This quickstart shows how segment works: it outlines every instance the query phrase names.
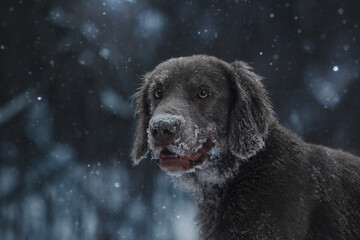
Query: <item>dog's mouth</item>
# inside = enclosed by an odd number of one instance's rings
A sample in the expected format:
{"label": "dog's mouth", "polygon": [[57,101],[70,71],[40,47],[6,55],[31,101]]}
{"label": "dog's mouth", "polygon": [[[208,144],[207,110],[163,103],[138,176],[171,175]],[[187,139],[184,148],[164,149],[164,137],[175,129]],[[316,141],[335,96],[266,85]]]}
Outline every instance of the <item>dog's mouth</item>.
{"label": "dog's mouth", "polygon": [[209,139],[203,144],[203,147],[192,155],[182,156],[172,152],[166,148],[165,148],[160,152],[159,159],[159,164],[162,169],[168,172],[180,172],[187,171],[196,167],[204,163],[208,156],[208,153],[215,144]]}

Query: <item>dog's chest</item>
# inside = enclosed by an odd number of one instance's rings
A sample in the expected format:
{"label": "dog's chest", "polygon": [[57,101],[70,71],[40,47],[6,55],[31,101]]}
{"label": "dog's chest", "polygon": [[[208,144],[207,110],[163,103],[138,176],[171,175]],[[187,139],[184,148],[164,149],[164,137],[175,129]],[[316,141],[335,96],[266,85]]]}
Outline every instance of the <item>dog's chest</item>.
{"label": "dog's chest", "polygon": [[279,231],[278,224],[266,209],[256,209],[258,203],[244,198],[232,192],[225,192],[221,191],[204,199],[199,205],[198,219],[201,231],[202,239],[216,240],[229,239],[281,239],[281,234]]}
{"label": "dog's chest", "polygon": [[205,196],[202,202],[198,205],[199,209],[198,218],[203,239],[230,239],[239,236],[238,230],[241,228],[241,220],[245,218],[243,213],[243,209],[239,208],[238,201],[231,196],[227,196],[225,199],[223,193],[215,192],[217,193],[210,196]]}

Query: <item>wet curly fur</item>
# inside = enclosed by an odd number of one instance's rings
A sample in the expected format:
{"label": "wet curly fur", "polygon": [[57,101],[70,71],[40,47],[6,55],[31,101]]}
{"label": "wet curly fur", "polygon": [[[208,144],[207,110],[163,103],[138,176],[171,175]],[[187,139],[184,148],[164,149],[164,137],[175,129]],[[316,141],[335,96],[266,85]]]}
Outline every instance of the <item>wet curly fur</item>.
{"label": "wet curly fur", "polygon": [[[138,164],[148,151],[154,152],[156,145],[148,130],[150,119],[161,114],[166,114],[183,116],[188,125],[180,126],[179,135],[182,142],[195,144],[210,136],[218,149],[214,155],[210,154],[201,168],[179,174],[172,177],[173,181],[192,195],[198,206],[198,221],[200,225],[202,239],[247,239],[360,239],[360,159],[342,151],[307,143],[297,136],[281,126],[273,116],[268,98],[259,76],[255,74],[247,64],[239,61],[230,64],[213,57],[203,56],[193,56],[171,59],[158,65],[155,70],[147,74],[140,89],[136,94],[138,123],[132,156],[134,163]],[[209,85],[213,92],[205,101],[192,96],[192,92],[198,82]],[[167,95],[160,102],[153,98],[154,83],[162,86]],[[199,128],[205,133],[199,137],[191,135]],[[214,126],[211,131],[206,129],[209,125]],[[190,148],[189,153],[196,151]]]}

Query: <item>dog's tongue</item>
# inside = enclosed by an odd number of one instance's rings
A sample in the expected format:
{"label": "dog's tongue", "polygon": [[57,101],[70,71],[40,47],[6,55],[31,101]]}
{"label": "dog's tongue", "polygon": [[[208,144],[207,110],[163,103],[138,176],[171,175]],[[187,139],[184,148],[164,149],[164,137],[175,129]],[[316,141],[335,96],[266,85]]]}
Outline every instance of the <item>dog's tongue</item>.
{"label": "dog's tongue", "polygon": [[170,159],[168,160],[175,159],[181,159],[189,161],[196,161],[202,154],[204,150],[204,149],[199,150],[198,152],[190,156],[180,156],[176,154],[169,151],[170,150],[164,149],[160,154],[160,159]]}
{"label": "dog's tongue", "polygon": [[206,151],[202,148],[201,150],[194,154],[190,156],[180,156],[167,150],[164,150],[160,153],[159,158],[160,162],[160,166],[168,171],[173,171],[184,170],[186,171],[199,164],[200,164],[200,160],[206,155]]}
{"label": "dog's tongue", "polygon": [[204,145],[204,147],[194,154],[189,156],[180,156],[172,152],[167,149],[162,150],[159,156],[159,163],[161,168],[167,171],[173,172],[180,171],[185,171],[189,170],[194,167],[201,164],[205,161],[207,154],[207,153],[213,145],[212,141],[208,140]]}

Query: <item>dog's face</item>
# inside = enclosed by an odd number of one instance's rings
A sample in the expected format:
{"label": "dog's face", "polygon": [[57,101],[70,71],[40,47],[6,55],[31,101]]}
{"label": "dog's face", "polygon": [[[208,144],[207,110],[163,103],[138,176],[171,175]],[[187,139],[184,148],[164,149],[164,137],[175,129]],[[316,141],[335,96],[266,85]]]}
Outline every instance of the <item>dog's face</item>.
{"label": "dog's face", "polygon": [[171,59],[157,66],[153,71],[146,75],[141,89],[135,96],[137,100],[137,111],[139,118],[136,138],[133,151],[134,162],[138,163],[150,148],[153,158],[158,160],[160,167],[169,174],[177,177],[206,175],[208,180],[210,175],[228,174],[236,169],[237,164],[236,160],[231,162],[223,157],[227,155],[233,155],[241,159],[247,159],[263,147],[271,110],[264,90],[257,75],[251,72],[249,67],[243,63],[237,62],[231,65],[213,57],[201,56],[192,56],[183,58]]}
{"label": "dog's face", "polygon": [[224,138],[227,131],[227,123],[230,105],[230,90],[226,78],[221,69],[214,67],[211,63],[205,62],[194,62],[191,64],[174,63],[170,68],[168,64],[160,65],[148,78],[149,89],[147,93],[148,97],[149,110],[151,117],[147,131],[148,141],[149,146],[155,159],[159,159],[159,166],[168,173],[177,174],[192,171],[202,166],[205,161],[209,160],[210,153],[214,153],[215,148],[220,149],[218,145],[224,142]]}

